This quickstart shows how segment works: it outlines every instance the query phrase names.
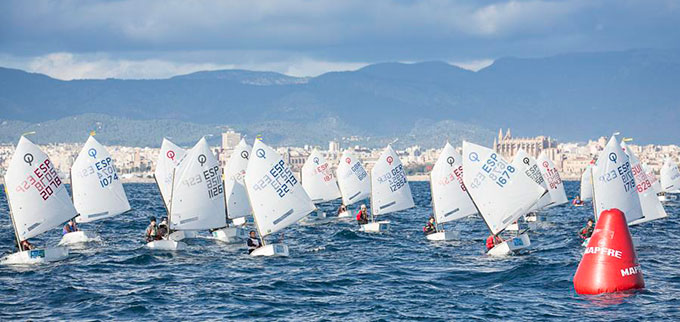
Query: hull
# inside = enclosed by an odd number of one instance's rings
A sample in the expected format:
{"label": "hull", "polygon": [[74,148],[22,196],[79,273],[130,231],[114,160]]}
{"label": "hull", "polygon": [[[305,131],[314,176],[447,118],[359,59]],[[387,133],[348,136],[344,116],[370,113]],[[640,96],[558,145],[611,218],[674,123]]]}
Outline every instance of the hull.
{"label": "hull", "polygon": [[174,231],[169,235],[169,239],[173,240],[174,241],[180,241],[184,239],[197,238],[198,234],[197,231]]}
{"label": "hull", "polygon": [[487,255],[494,256],[506,256],[520,251],[529,247],[530,247],[531,243],[527,232],[521,235],[505,241],[491,249],[487,253]]}
{"label": "hull", "polygon": [[153,250],[177,251],[186,249],[186,244],[180,241],[176,241],[167,239],[169,240],[159,240],[150,242],[146,244],[146,247]]}
{"label": "hull", "polygon": [[232,219],[232,223],[237,226],[244,225],[245,225],[247,221],[246,217],[240,217]]}
{"label": "hull", "polygon": [[216,239],[223,242],[230,243],[240,243],[244,240],[248,238],[248,234],[245,228],[237,227],[224,227],[226,228],[219,229],[212,232],[212,236]]}
{"label": "hull", "polygon": [[88,232],[84,231],[77,231],[75,232],[68,233],[63,236],[58,245],[61,246],[65,246],[83,243],[94,241],[94,235]]}
{"label": "hull", "polygon": [[518,223],[514,223],[510,225],[504,230],[509,231],[519,231],[519,227]]}
{"label": "hull", "polygon": [[458,237],[458,232],[454,231],[441,231],[431,234],[427,235],[426,238],[431,241],[445,241],[452,240]]}
{"label": "hull", "polygon": [[29,250],[10,254],[2,259],[2,265],[29,265],[46,263],[58,261],[68,258],[69,253],[68,249],[64,247],[56,247],[54,248],[49,248]]}
{"label": "hull", "polygon": [[332,219],[327,217],[326,213],[321,211],[315,211],[317,212],[312,212],[302,220],[299,222],[303,225],[312,225],[323,224],[331,222]]}
{"label": "hull", "polygon": [[360,227],[359,231],[363,232],[367,232],[378,233],[388,231],[390,226],[390,221],[380,221],[378,222],[373,222],[362,225]]}
{"label": "hull", "polygon": [[538,215],[534,213],[530,214],[527,214],[525,217],[525,221],[528,222],[534,222],[538,221]]}
{"label": "hull", "polygon": [[289,250],[287,245],[283,244],[269,244],[256,249],[249,255],[256,257],[262,256],[269,257],[289,257]]}

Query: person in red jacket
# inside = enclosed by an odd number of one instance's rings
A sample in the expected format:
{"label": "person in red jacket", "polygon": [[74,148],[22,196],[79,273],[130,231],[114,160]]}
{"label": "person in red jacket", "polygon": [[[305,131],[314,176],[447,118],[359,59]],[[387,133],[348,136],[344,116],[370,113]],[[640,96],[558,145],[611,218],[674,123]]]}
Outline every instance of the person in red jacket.
{"label": "person in red jacket", "polygon": [[356,219],[359,225],[367,224],[368,222],[368,218],[367,209],[366,205],[362,204],[358,213],[357,214]]}
{"label": "person in red jacket", "polygon": [[497,245],[501,244],[503,241],[501,237],[497,235],[492,235],[494,234],[490,235],[489,236],[486,241],[486,245],[487,251],[492,249],[493,248]]}

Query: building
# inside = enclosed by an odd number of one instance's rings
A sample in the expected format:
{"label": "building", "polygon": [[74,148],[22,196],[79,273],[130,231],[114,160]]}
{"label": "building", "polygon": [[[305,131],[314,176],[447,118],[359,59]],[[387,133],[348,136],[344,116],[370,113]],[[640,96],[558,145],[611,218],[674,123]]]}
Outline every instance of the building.
{"label": "building", "polygon": [[493,149],[507,160],[511,160],[520,148],[535,158],[538,158],[541,152],[546,151],[551,159],[557,163],[560,161],[560,154],[557,148],[557,142],[549,137],[539,136],[532,138],[513,138],[509,128],[504,136],[502,133],[502,129],[499,129],[498,138],[494,139]]}
{"label": "building", "polygon": [[237,146],[241,139],[241,134],[233,131],[234,130],[229,130],[229,131],[222,133],[222,149],[225,150],[233,150],[233,148]]}

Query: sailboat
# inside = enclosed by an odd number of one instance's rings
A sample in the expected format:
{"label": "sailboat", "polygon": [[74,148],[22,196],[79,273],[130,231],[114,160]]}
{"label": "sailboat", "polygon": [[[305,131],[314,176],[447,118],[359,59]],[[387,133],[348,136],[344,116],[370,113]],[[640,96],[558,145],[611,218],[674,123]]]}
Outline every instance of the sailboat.
{"label": "sailboat", "polygon": [[[186,150],[178,146],[164,137],[161,147],[160,152],[158,156],[154,173],[154,179],[161,195],[167,213],[169,213],[169,208],[173,187],[174,171],[187,154]],[[193,238],[197,235],[195,231],[178,231],[171,235],[171,239],[178,241],[187,238]]]}
{"label": "sailboat", "polygon": [[[516,169],[535,182],[544,189],[548,190],[549,188],[547,182],[544,177],[536,160],[522,149],[520,148],[516,153],[512,161],[511,165]],[[528,212],[524,217],[526,222],[535,222],[537,218],[535,212],[540,211],[552,203],[551,197],[549,193],[545,193],[528,211]],[[519,221],[518,221],[506,227],[506,231],[520,231]]]}
{"label": "sailboat", "polygon": [[580,199],[585,202],[592,199],[593,192],[592,171],[592,166],[594,162],[589,163],[581,176],[580,185]]}
{"label": "sailboat", "polygon": [[[336,171],[339,190],[341,192],[343,204],[348,207],[355,203],[370,197],[371,185],[369,175],[363,166],[361,161],[349,150],[343,152]],[[343,218],[351,218],[351,212],[347,210],[337,216]]]}
{"label": "sailboat", "polygon": [[246,217],[252,214],[252,210],[247,195],[244,179],[246,172],[249,158],[251,154],[252,147],[246,143],[243,138],[235,148],[229,160],[228,165],[224,169],[223,177],[224,181],[224,189],[227,217],[227,227],[215,230],[212,233],[213,237],[219,240],[230,243],[236,242],[240,240],[248,238],[246,230],[241,227],[235,226],[229,226],[229,220],[233,220]]}
{"label": "sailboat", "polygon": [[246,189],[253,211],[256,226],[263,246],[254,250],[250,256],[289,256],[288,246],[282,243],[266,244],[264,237],[277,232],[297,222],[316,208],[307,194],[293,174],[289,166],[275,150],[265,144],[260,140],[256,138],[252,149],[254,156],[250,157],[245,178]]}
{"label": "sailboat", "polygon": [[676,194],[680,193],[680,172],[675,162],[670,158],[666,158],[662,167],[660,173],[661,195],[664,197],[664,201],[669,198],[668,194]]}
{"label": "sailboat", "polygon": [[[463,141],[463,163],[464,173],[463,177],[465,186],[477,210],[481,215],[492,235],[496,236],[502,232],[519,218],[527,213],[546,192],[540,185],[516,169],[495,152],[488,148]],[[495,256],[501,256],[522,250],[530,246],[530,241],[527,231],[495,246],[486,253]]]}
{"label": "sailboat", "polygon": [[360,225],[360,231],[367,232],[383,232],[389,229],[390,221],[375,221],[375,217],[386,214],[407,209],[414,207],[414,203],[412,195],[403,166],[397,154],[389,144],[379,157],[371,170],[371,222]]}
{"label": "sailboat", "polygon": [[627,224],[630,226],[635,225],[654,220],[666,218],[667,214],[656,193],[653,188],[652,182],[653,180],[648,177],[648,173],[644,171],[644,169],[640,161],[632,151],[623,140],[620,145],[623,151],[628,155],[631,167],[631,171],[634,176],[635,184],[635,190],[637,193],[640,202],[643,218],[631,221]]}
{"label": "sailboat", "polygon": [[[336,178],[331,170],[330,166],[326,159],[318,150],[314,149],[308,157],[301,170],[301,181],[302,186],[314,204],[319,204],[337,199],[341,197]],[[326,216],[324,212],[319,210],[311,214],[304,219],[305,222],[325,222]]]}
{"label": "sailboat", "polygon": [[[564,204],[568,202],[563,182],[555,165],[545,152],[542,152],[537,160],[537,163],[548,189],[550,197],[550,201],[548,204],[536,209],[537,210],[550,208]],[[530,222],[537,220],[537,215],[535,214],[526,216],[526,220]]]}
{"label": "sailboat", "polygon": [[[171,196],[168,207],[168,219],[170,236],[176,231],[191,231],[215,229],[226,226],[224,195],[224,188],[218,161],[209,147],[205,138],[201,138],[198,142],[185,156],[174,170]],[[181,250],[187,246],[175,238],[168,238],[147,243],[147,248],[166,250]]]}
{"label": "sailboat", "polygon": [[[71,182],[73,201],[75,207],[79,215],[75,218],[78,223],[86,223],[111,217],[128,212],[131,208],[122,184],[117,174],[112,157],[106,148],[97,141],[94,136],[90,136],[84,145],[71,168]],[[65,245],[88,242],[92,239],[94,235],[82,230],[66,233],[58,245]]]}
{"label": "sailboat", "polygon": [[451,230],[440,229],[440,225],[478,213],[466,190],[463,180],[463,167],[461,158],[452,146],[447,142],[440,154],[430,174],[430,181],[433,211],[436,225],[437,232],[427,235],[426,238],[433,241],[439,241],[450,240],[456,237],[456,232]]}
{"label": "sailboat", "polygon": [[57,261],[68,257],[68,249],[64,247],[55,247],[35,248],[31,250],[25,250],[20,246],[22,242],[39,235],[62,224],[77,215],[76,211],[66,189],[53,164],[46,154],[37,146],[22,135],[10,162],[5,177],[5,192],[10,211],[10,216],[18,248],[17,252],[6,256],[1,260],[1,264],[34,264]]}

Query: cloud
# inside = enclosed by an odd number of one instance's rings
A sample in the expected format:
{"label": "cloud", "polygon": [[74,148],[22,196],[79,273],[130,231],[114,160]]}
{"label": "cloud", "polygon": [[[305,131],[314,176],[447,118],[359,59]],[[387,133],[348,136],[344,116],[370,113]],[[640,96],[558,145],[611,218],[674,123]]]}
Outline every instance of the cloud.
{"label": "cloud", "polygon": [[[164,75],[163,71],[153,68],[183,71],[202,66],[220,68],[224,66],[270,66],[290,74],[318,74],[323,69],[354,68],[368,62],[441,60],[448,61],[470,61],[511,56],[545,56],[568,52],[617,50],[635,48],[666,48],[677,45],[680,38],[680,7],[675,0],[578,0],[570,1],[548,0],[480,1],[344,0],[266,0],[252,1],[226,0],[182,1],[178,0],[24,1],[0,1],[0,55],[13,58],[0,61],[0,65],[6,65],[13,59],[38,60],[57,53],[70,53],[78,64],[76,72],[58,72],[62,76],[77,75]],[[147,71],[133,71],[142,67],[137,62],[148,63]],[[52,57],[40,64],[50,65]],[[52,68],[66,64],[57,62]]]}

